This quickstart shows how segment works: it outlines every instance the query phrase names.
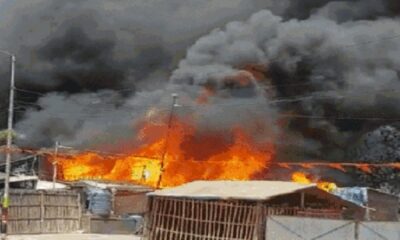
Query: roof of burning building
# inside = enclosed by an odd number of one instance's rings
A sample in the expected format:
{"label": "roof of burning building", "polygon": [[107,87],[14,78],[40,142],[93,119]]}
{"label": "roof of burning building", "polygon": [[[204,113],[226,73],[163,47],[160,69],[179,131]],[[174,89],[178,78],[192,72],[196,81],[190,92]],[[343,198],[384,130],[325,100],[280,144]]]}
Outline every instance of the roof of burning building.
{"label": "roof of burning building", "polygon": [[141,185],[113,182],[95,180],[97,181],[87,180],[81,180],[83,181],[73,182],[68,183],[73,187],[84,187],[102,189],[114,189],[120,191],[125,191],[144,192],[149,192],[153,191],[153,189],[149,187]]}
{"label": "roof of burning building", "polygon": [[272,181],[195,181],[178,187],[156,191],[148,195],[151,196],[165,196],[186,198],[187,197],[201,199],[227,199],[250,200],[266,200],[277,196],[291,193],[311,188],[316,188],[316,184],[301,184],[292,182]]}

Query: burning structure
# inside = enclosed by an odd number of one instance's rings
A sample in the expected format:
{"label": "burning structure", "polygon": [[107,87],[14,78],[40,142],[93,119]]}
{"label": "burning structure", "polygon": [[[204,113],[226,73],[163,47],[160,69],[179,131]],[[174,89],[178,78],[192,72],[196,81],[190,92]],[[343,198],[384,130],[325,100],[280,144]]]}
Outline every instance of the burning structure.
{"label": "burning structure", "polygon": [[[148,17],[129,1],[120,1],[123,7],[109,8],[107,1],[95,2],[87,1],[81,6],[55,1],[40,0],[28,8],[14,8],[24,14],[8,14],[0,24],[14,22],[23,30],[28,22],[45,29],[28,26],[29,31],[16,31],[5,35],[15,45],[25,46],[23,50],[14,49],[20,60],[16,106],[18,110],[16,130],[22,137],[18,139],[18,145],[29,147],[49,147],[56,140],[83,150],[73,155],[61,154],[54,160],[50,153],[47,157],[58,165],[57,177],[64,182],[92,179],[138,183],[154,187],[171,187],[196,180],[238,180],[290,178],[291,174],[278,174],[272,163],[316,160],[329,163],[348,159],[375,163],[400,161],[394,147],[374,149],[370,143],[377,139],[376,134],[370,134],[366,146],[358,146],[364,135],[372,130],[397,132],[395,123],[400,115],[397,106],[400,98],[390,92],[399,88],[399,43],[394,38],[400,31],[397,17],[399,13],[398,2],[390,0],[316,1],[312,0],[292,1],[252,1],[251,9],[230,16],[246,18],[253,11],[266,7],[243,21],[232,22],[195,40],[209,30],[209,25],[171,31],[171,27],[159,27],[171,22],[158,18],[159,24],[148,23]],[[317,172],[345,185],[354,185],[363,173],[348,171],[337,167]],[[396,188],[398,184],[398,169],[385,167],[378,174],[384,178],[390,170],[391,180],[380,179],[378,183],[362,176],[363,184],[381,188],[384,182]],[[168,12],[176,7],[151,3],[139,9],[147,9],[146,14],[160,8]],[[215,27],[220,26],[227,17],[207,11],[199,15],[201,20],[217,15],[223,19],[215,19]],[[184,6],[175,22],[181,27],[182,19],[193,20]],[[382,143],[396,142],[397,134],[384,134]],[[180,93],[179,104],[171,106],[170,93]],[[158,36],[145,36],[143,41],[136,41],[138,33],[151,32]],[[391,153],[376,156],[375,160],[366,157],[370,151]],[[132,11],[143,17],[144,25],[136,18],[132,19]],[[100,154],[86,149],[108,151],[115,154]],[[352,5],[362,9],[361,14],[353,11]],[[239,0],[241,6],[248,5],[248,1]],[[350,154],[354,147],[358,147],[355,155]],[[15,16],[26,16],[23,22]],[[38,18],[49,24],[37,23]],[[200,1],[206,5],[215,1]],[[333,185],[323,185],[330,190]],[[231,4],[224,2],[221,8]],[[365,172],[377,173],[364,168]]]}
{"label": "burning structure", "polygon": [[[148,144],[131,150],[125,155],[105,157],[94,153],[85,153],[67,157],[59,156],[57,160],[59,164],[60,178],[67,181],[72,181],[82,179],[98,179],[118,181],[137,182],[155,187],[170,187],[196,180],[207,179],[212,180],[216,179],[225,180],[233,179],[242,180],[249,180],[258,174],[262,174],[267,170],[274,155],[274,149],[270,143],[255,142],[252,136],[239,127],[228,133],[203,133],[196,135],[197,127],[188,120],[174,119],[173,128],[169,129],[169,139],[158,133],[165,130],[165,126],[149,123],[143,125],[139,135]],[[160,168],[163,163],[163,169]]]}

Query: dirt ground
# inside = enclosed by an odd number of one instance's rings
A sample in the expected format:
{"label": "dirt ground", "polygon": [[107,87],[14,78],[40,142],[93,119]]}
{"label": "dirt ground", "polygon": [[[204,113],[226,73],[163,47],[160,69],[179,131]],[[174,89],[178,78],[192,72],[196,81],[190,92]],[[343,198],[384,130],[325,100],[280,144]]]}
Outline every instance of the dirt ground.
{"label": "dirt ground", "polygon": [[135,236],[131,235],[106,235],[86,234],[59,234],[55,235],[18,235],[12,236],[12,235],[8,237],[8,240],[140,240],[140,237]]}

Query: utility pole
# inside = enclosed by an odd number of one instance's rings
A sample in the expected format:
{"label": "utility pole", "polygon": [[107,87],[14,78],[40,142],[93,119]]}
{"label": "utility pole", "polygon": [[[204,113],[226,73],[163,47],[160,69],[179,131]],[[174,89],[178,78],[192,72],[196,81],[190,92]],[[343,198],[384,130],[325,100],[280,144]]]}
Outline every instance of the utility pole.
{"label": "utility pole", "polygon": [[13,125],[14,103],[15,77],[15,65],[16,59],[15,55],[5,51],[0,50],[0,52],[10,57],[11,63],[11,72],[10,85],[9,102],[8,117],[7,130],[6,153],[5,179],[4,186],[4,193],[2,201],[1,223],[1,227],[2,239],[6,239],[7,237],[8,212],[9,202],[10,176],[11,162],[11,158],[13,131]]}
{"label": "utility pole", "polygon": [[57,175],[57,163],[58,165],[57,158],[58,150],[59,146],[59,142],[57,140],[55,143],[54,154],[53,161],[52,165],[53,163],[53,190],[55,190],[56,181]]}
{"label": "utility pole", "polygon": [[57,140],[55,143],[53,159],[53,164],[52,162],[53,168],[53,175],[52,182],[53,186],[52,187],[54,191],[56,188],[56,184],[58,169],[58,162],[57,158],[58,154],[60,148],[68,149],[72,149],[72,147],[69,147],[61,145]]}
{"label": "utility pole", "polygon": [[172,93],[173,100],[170,111],[170,115],[169,116],[165,141],[163,153],[161,158],[160,169],[160,173],[159,178],[157,184],[157,188],[159,188],[161,187],[162,179],[164,171],[165,159],[168,149],[168,143],[170,131],[171,125],[172,127],[172,123],[174,112],[174,108],[178,106],[177,104],[178,94],[174,93],[173,95]]}

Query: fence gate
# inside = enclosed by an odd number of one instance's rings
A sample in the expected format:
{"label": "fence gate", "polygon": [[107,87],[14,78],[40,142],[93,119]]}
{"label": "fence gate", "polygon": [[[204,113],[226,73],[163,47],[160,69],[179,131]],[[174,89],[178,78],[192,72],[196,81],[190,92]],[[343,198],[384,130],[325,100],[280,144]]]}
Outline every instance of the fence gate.
{"label": "fence gate", "polygon": [[294,240],[355,240],[355,223],[351,221],[337,220],[327,220],[312,218],[307,218],[285,217],[281,216],[277,217],[272,216],[267,218],[266,234],[266,240],[285,240],[289,239]]}
{"label": "fence gate", "polygon": [[362,240],[399,240],[400,238],[400,222],[361,222],[358,227],[359,233],[359,239]]}

